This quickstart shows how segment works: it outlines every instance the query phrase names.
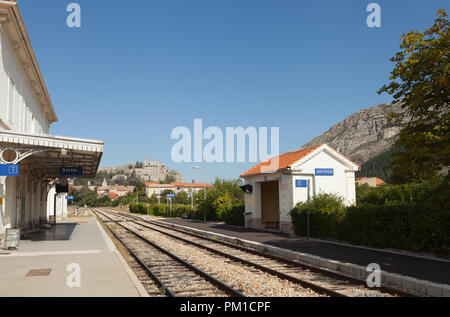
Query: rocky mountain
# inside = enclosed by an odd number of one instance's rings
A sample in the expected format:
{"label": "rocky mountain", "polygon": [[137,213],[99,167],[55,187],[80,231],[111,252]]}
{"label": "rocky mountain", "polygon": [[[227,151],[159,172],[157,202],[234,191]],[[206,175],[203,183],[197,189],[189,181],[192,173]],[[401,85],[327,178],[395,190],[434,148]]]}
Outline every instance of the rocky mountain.
{"label": "rocky mountain", "polygon": [[177,171],[171,170],[166,166],[157,161],[147,161],[146,158],[144,162],[136,162],[123,165],[119,166],[109,167],[101,167],[98,172],[105,172],[109,174],[114,174],[112,180],[117,180],[121,178],[125,178],[133,175],[137,177],[146,182],[151,181],[155,182],[164,181],[168,178],[175,182],[183,182],[183,178],[181,174]]}
{"label": "rocky mountain", "polygon": [[[309,143],[305,144],[303,148],[313,147],[325,143],[333,147],[357,163],[361,165],[378,156],[390,150],[404,124],[399,124],[389,123],[386,118],[386,115],[391,112],[402,113],[401,104],[382,104],[366,109],[361,110],[348,117],[343,121],[338,123],[325,133],[315,138]],[[409,118],[405,117],[404,122]]]}

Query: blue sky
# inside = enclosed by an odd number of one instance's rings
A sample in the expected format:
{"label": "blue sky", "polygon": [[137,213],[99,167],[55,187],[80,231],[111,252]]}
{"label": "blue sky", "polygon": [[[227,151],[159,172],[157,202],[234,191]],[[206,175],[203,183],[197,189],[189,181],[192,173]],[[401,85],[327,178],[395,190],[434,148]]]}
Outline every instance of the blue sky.
{"label": "blue sky", "polygon": [[[202,118],[204,126],[231,127],[280,127],[280,152],[296,149],[358,110],[390,101],[390,97],[377,95],[377,90],[385,83],[393,66],[388,60],[398,49],[401,34],[416,29],[421,31],[432,24],[438,9],[449,9],[448,1],[438,0],[429,1],[413,0],[377,1],[382,7],[382,28],[368,28],[366,6],[373,1],[227,0],[139,0],[131,1],[81,0],[77,1],[55,0],[18,0],[19,4],[59,119],[51,128],[52,134],[105,140],[106,145],[102,166],[118,165],[146,158],[159,161],[181,172],[187,181],[202,181],[202,174],[194,170],[191,163],[175,164],[171,158],[171,148],[176,142],[170,138],[171,130],[181,125],[193,129],[194,118]],[[236,164],[202,164],[209,182],[215,177],[234,178],[254,164],[248,163]],[[80,3],[82,12],[82,28],[71,29],[66,26],[66,6],[72,2]]]}

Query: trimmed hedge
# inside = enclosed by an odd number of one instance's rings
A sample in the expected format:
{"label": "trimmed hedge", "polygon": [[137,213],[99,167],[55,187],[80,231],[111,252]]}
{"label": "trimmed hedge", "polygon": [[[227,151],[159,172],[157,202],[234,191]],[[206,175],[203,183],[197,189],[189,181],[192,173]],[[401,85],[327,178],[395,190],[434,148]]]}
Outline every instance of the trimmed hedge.
{"label": "trimmed hedge", "polygon": [[[312,237],[334,239],[371,247],[403,249],[415,252],[427,251],[445,255],[450,254],[450,210],[445,208],[445,203],[440,199],[435,186],[428,184],[408,184],[399,186],[388,186],[375,189],[365,189],[363,193],[359,193],[358,201],[356,206],[344,207],[340,198],[332,195],[322,194],[313,198],[310,203],[310,233]],[[290,212],[296,235],[306,236],[306,223],[308,207],[307,203],[300,203]]]}
{"label": "trimmed hedge", "polygon": [[401,204],[373,205],[369,205],[353,206],[348,208],[345,219],[340,226],[339,238],[348,242],[358,244],[362,244],[367,246],[410,250],[414,252],[429,251],[441,254],[450,254],[450,212],[443,210],[438,207],[431,207],[423,205],[415,205],[408,203],[399,203]]}
{"label": "trimmed hedge", "polygon": [[[218,213],[214,210],[208,210],[207,213],[208,220],[220,220],[225,221],[228,225],[244,226],[244,219],[245,205],[241,204],[237,204],[222,210],[219,217]],[[131,203],[129,206],[130,212],[140,214],[147,214],[164,217],[171,216],[167,214],[167,206],[164,204],[156,205],[152,205],[147,209],[146,203]],[[192,212],[190,205],[178,204],[174,204],[172,207],[172,217],[188,217],[192,219],[196,219],[203,220],[203,210],[198,208]]]}

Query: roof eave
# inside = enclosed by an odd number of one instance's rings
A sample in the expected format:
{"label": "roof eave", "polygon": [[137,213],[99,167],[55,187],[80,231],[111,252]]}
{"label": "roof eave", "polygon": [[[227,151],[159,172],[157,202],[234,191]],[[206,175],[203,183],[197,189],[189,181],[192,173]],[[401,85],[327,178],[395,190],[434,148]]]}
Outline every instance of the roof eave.
{"label": "roof eave", "polygon": [[27,31],[21,14],[18,6],[16,2],[0,1],[0,7],[4,9],[0,13],[7,16],[7,21],[3,22],[2,26],[10,41],[16,43],[18,49],[13,49],[13,54],[15,54],[21,65],[22,69],[39,106],[42,107],[47,121],[50,124],[59,121],[54,108],[44,79]]}

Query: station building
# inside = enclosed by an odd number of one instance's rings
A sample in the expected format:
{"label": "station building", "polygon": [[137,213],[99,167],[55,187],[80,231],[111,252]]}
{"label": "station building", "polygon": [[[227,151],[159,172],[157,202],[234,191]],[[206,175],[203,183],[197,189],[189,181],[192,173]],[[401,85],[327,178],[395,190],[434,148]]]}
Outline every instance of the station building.
{"label": "station building", "polygon": [[269,229],[289,233],[293,232],[291,218],[289,213],[298,202],[304,202],[316,195],[322,193],[331,193],[336,194],[343,198],[346,205],[350,205],[356,203],[355,172],[359,170],[359,166],[326,144],[317,147],[290,152],[268,160],[257,165],[241,175],[246,185],[241,188],[246,192],[245,207],[246,212],[245,221],[246,227],[260,229]]}
{"label": "station building", "polygon": [[148,182],[144,184],[147,197],[157,196],[161,196],[164,191],[171,191],[177,194],[183,192],[190,194],[192,192],[195,194],[202,191],[206,188],[210,188],[215,187],[210,184],[196,183],[189,183],[173,182],[169,184],[161,184],[154,182]]}
{"label": "station building", "polygon": [[64,189],[58,195],[57,188],[64,188],[67,178],[71,176],[91,178],[95,176],[103,153],[104,143],[99,141],[49,135],[50,125],[58,120],[48,91],[17,3],[13,1],[0,1],[0,240],[4,239],[5,230],[11,228],[21,228],[23,232],[36,230],[47,220],[49,215],[58,215],[62,217],[67,207],[66,195]]}

